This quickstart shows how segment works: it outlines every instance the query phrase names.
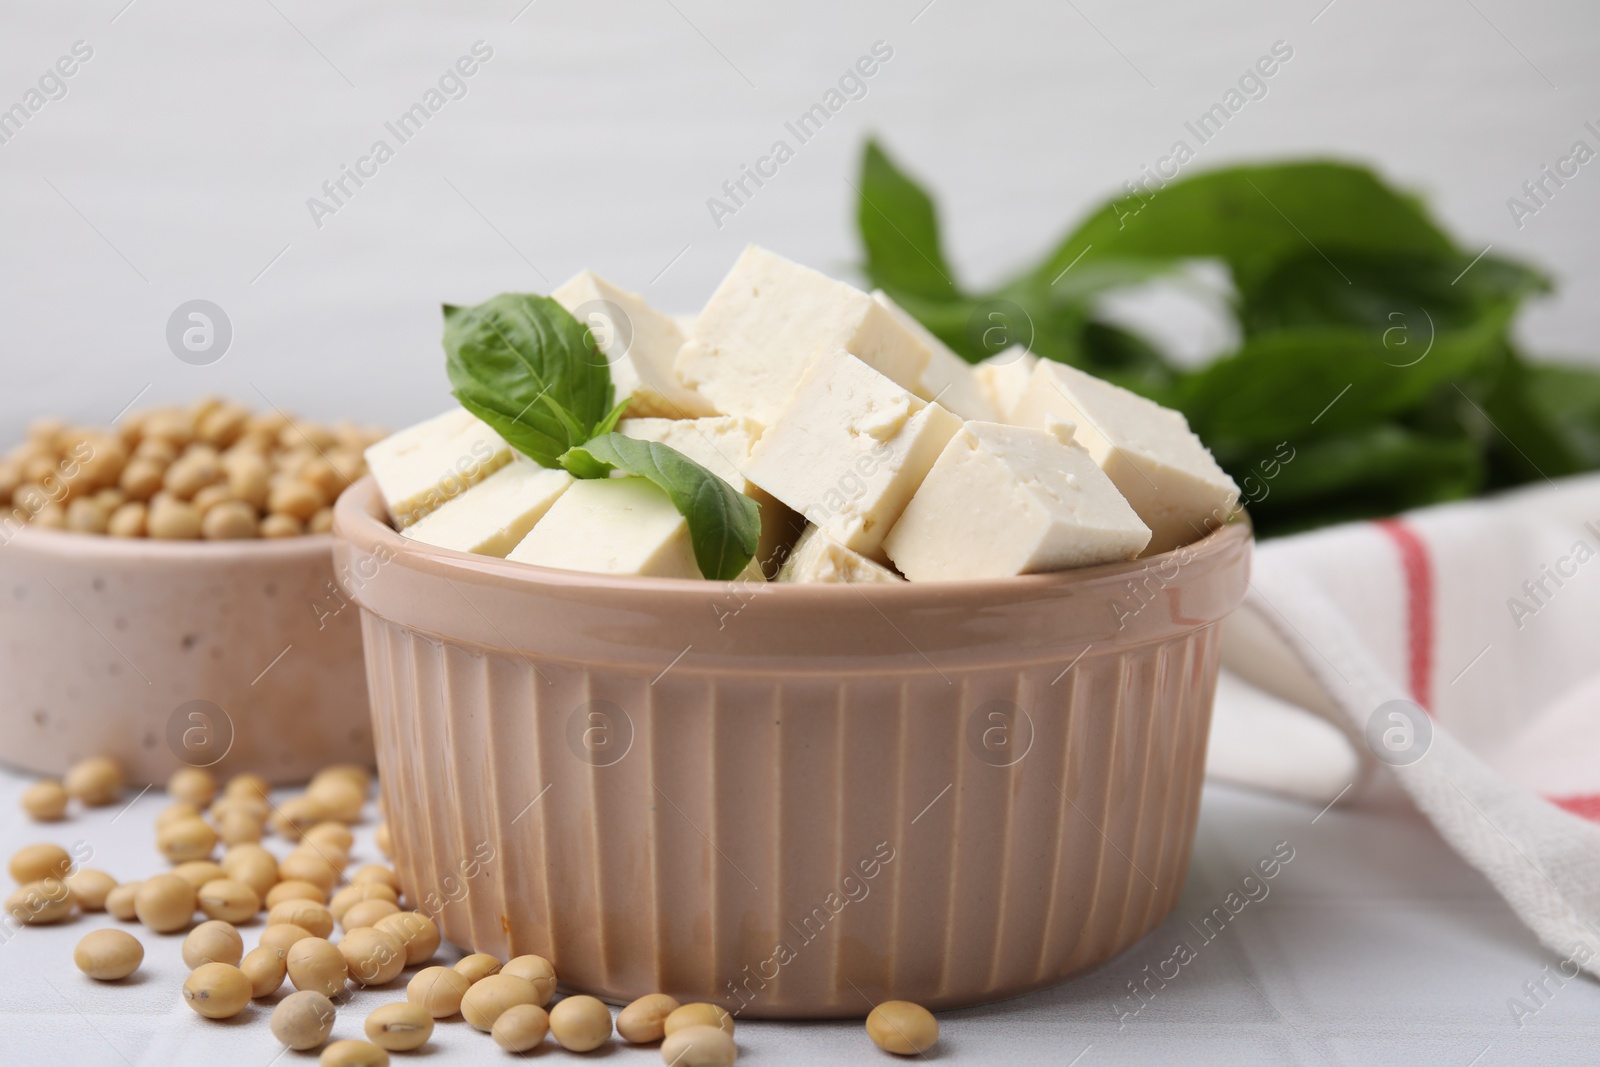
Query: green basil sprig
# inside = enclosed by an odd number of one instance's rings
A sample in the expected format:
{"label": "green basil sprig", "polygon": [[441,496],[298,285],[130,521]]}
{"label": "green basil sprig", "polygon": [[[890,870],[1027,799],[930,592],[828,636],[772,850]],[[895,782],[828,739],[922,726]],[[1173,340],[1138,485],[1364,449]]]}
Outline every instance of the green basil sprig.
{"label": "green basil sprig", "polygon": [[[564,467],[581,477],[605,476],[614,468],[645,479],[665,491],[687,522],[698,566],[706,579],[732,580],[742,573],[755,554],[760,531],[759,504],[713,473],[665,444],[629,438],[613,431],[572,449],[561,459]],[[587,473],[599,469],[600,475]]]}
{"label": "green basil sprig", "polygon": [[759,505],[704,467],[663,443],[637,441],[613,431],[627,404],[616,402],[608,361],[599,351],[590,330],[553,299],[531,294],[502,294],[474,307],[444,306],[446,365],[454,396],[519,451],[545,467],[566,469],[577,478],[607,478],[614,469],[645,478],[664,490],[686,520],[699,567],[706,579],[731,580],[741,574],[755,554],[760,527]]}

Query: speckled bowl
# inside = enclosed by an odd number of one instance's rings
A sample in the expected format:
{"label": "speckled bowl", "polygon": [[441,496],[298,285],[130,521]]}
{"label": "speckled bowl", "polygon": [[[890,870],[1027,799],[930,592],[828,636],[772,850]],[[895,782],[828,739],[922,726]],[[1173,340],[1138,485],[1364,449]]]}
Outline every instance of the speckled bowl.
{"label": "speckled bowl", "polygon": [[160,782],[183,765],[209,766],[222,775],[249,771],[282,783],[305,779],[320,766],[339,761],[371,763],[372,747],[357,611],[335,585],[330,536],[324,534],[272,541],[164,542],[22,528],[0,546],[0,761],[34,772],[58,775],[77,759],[96,754],[115,757],[133,782]]}
{"label": "speckled bowl", "polygon": [[549,957],[566,986],[620,1002],[657,990],[757,1017],[860,1017],[889,997],[945,1009],[996,1000],[1057,982],[1123,951],[1158,924],[1179,899],[1193,842],[1219,651],[1219,624],[1245,594],[1252,540],[1246,522],[1225,526],[1194,545],[1135,562],[995,581],[845,585],[747,584],[597,576],[466,555],[406,540],[389,527],[370,478],[345,491],[334,513],[339,564],[371,577],[352,588],[362,616],[384,802],[402,884],[454,942],[504,958],[528,952]]}

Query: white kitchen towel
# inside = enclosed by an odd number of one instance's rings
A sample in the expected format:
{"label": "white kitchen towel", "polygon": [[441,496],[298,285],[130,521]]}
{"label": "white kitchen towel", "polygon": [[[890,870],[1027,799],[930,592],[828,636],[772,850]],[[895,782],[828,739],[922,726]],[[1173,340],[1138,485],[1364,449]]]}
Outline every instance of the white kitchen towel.
{"label": "white kitchen towel", "polygon": [[1348,524],[1259,545],[1247,600],[1227,624],[1210,774],[1326,803],[1379,802],[1398,785],[1462,856],[1485,875],[1572,975],[1580,968],[1600,977],[1600,476],[1584,476],[1475,501],[1434,507],[1380,522]]}

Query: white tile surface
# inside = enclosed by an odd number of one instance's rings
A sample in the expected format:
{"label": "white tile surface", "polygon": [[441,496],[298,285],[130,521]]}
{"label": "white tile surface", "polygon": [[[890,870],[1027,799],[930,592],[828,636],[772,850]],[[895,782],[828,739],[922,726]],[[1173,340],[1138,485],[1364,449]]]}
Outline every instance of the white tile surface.
{"label": "white tile surface", "polygon": [[[943,1015],[935,1062],[1102,1065],[1182,1062],[1187,1067],[1249,1063],[1498,1065],[1588,1061],[1600,1037],[1600,988],[1588,981],[1570,981],[1518,1029],[1506,1003],[1553,960],[1515,920],[1485,882],[1448,852],[1414,813],[1333,809],[1312,824],[1313,808],[1213,785],[1207,789],[1190,877],[1178,912],[1131,951],[1097,971],[1031,996]],[[230,1023],[202,1021],[180,1002],[180,938],[138,933],[147,946],[144,968],[124,984],[98,985],[79,974],[69,960],[76,939],[111,920],[100,914],[57,927],[22,930],[0,946],[0,1062],[155,1067],[220,1064],[265,1067],[279,1054],[258,1004]],[[164,798],[146,794],[123,813],[107,808],[44,827],[24,820],[15,803],[26,778],[0,771],[0,853],[40,840],[94,848],[92,864],[129,877],[155,869],[152,822]],[[888,1063],[856,1023],[769,1023],[739,1023],[740,1064]],[[1279,841],[1290,841],[1296,852],[1259,903],[1251,903],[1213,940],[1202,945],[1189,924],[1217,905],[1250,867]],[[458,1020],[439,1025],[424,1062],[441,1066],[498,1061],[489,1039]],[[1196,958],[1135,1014],[1118,1018],[1130,982],[1167,955],[1178,937],[1196,946]],[[360,1020],[376,1005],[401,997],[405,975],[393,988],[357,992],[340,1014],[334,1037],[358,1037]],[[657,1052],[617,1046],[608,1054],[618,1064],[659,1062]],[[369,823],[359,828],[354,863],[376,861]],[[291,1052],[278,1063],[312,1063]]]}

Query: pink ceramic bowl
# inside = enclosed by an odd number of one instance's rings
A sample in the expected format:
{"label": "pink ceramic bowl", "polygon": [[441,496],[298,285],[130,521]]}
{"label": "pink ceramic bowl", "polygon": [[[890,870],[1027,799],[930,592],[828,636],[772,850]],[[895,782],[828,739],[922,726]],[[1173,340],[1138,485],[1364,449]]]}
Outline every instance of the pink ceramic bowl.
{"label": "pink ceramic bowl", "polygon": [[330,536],[316,535],[273,541],[167,542],[21,528],[0,543],[0,736],[0,760],[30,771],[58,776],[75,760],[94,755],[114,756],[133,782],[160,782],[181,765],[208,766],[223,776],[248,771],[281,783],[301,780],[332,762],[371,763],[372,747],[357,612],[335,586]]}
{"label": "pink ceramic bowl", "polygon": [[346,492],[335,509],[336,556],[343,567],[372,576],[353,589],[361,611],[384,801],[403,885],[455,943],[502,957],[531,952],[549,957],[566,986],[620,1002],[657,990],[757,1017],[857,1017],[889,997],[951,1009],[1047,986],[1123,951],[1161,921],[1179,898],[1193,841],[1223,620],[1246,590],[1251,541],[1247,524],[1227,525],[1193,546],[1137,562],[999,581],[889,585],[770,585],[598,577],[449,552],[408,541],[389,528],[370,478]]}

